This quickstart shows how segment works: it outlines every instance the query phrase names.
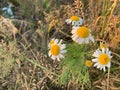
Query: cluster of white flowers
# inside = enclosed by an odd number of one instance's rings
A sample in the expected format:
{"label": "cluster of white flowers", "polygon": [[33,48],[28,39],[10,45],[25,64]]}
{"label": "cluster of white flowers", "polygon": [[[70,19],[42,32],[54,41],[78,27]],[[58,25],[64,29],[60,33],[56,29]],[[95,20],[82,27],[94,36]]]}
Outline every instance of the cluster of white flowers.
{"label": "cluster of white flowers", "polygon": [[[72,24],[73,25],[71,33],[72,33],[72,40],[79,44],[88,44],[90,39],[94,44],[94,39],[92,35],[91,34],[91,30],[85,26],[81,26],[83,25],[83,20],[77,16],[73,16],[68,19],[66,19],[66,23],[68,24]],[[108,48],[105,48],[105,44],[104,46],[102,42],[100,45],[100,49],[98,49],[94,52],[93,56],[96,58],[91,60],[93,61],[89,60],[86,60],[86,66],[90,67],[94,61],[94,66],[95,66],[101,70],[105,71],[106,70],[105,67],[106,67],[110,68],[111,64],[111,60],[112,56],[111,55],[111,51],[108,50]],[[48,46],[49,48],[49,53],[48,53],[50,57],[54,60],[58,59],[56,60],[60,61],[60,59],[64,58],[63,54],[66,53],[66,49],[65,51],[66,45],[64,44],[62,44],[62,40],[58,41],[60,40],[54,38],[54,39],[51,40]]]}
{"label": "cluster of white flowers", "polygon": [[70,18],[66,20],[67,25],[68,24],[72,23],[73,27],[71,33],[72,33],[72,37],[73,41],[74,41],[79,44],[83,44],[84,43],[88,44],[90,39],[93,43],[94,41],[94,39],[90,32],[91,32],[90,29],[85,26],[81,26],[83,25],[83,19],[78,17],[79,16],[74,16],[70,17]]}

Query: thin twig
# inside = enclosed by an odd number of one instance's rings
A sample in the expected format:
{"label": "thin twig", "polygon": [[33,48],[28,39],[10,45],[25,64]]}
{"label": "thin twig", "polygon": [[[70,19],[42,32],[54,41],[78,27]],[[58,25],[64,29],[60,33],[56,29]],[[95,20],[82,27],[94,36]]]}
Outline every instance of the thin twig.
{"label": "thin twig", "polygon": [[32,75],[30,79],[29,86],[30,86],[34,77],[36,68],[36,64],[35,63]]}
{"label": "thin twig", "polygon": [[114,52],[111,53],[113,54],[120,58],[120,55]]}
{"label": "thin twig", "polygon": [[66,36],[71,38],[71,36],[64,32],[60,30],[59,31],[59,32]]}

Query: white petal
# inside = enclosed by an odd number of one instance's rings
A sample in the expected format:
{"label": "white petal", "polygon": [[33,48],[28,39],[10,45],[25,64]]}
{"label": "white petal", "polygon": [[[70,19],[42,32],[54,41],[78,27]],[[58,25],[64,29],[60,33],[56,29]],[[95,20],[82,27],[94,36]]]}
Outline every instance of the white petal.
{"label": "white petal", "polygon": [[81,25],[80,22],[81,21],[76,21],[76,27],[80,25]]}
{"label": "white petal", "polygon": [[75,41],[77,41],[78,42],[80,38],[76,36],[75,37]]}
{"label": "white petal", "polygon": [[111,54],[111,51],[107,52],[110,54]]}
{"label": "white petal", "polygon": [[100,55],[102,53],[98,48],[95,52],[99,54]]}
{"label": "white petal", "polygon": [[110,60],[113,56],[109,55],[111,54],[106,54],[109,56]]}
{"label": "white petal", "polygon": [[102,70],[104,66],[102,66],[101,65],[100,70]]}
{"label": "white petal", "polygon": [[104,73],[106,71],[104,66],[103,69]]}
{"label": "white petal", "polygon": [[103,66],[99,64],[97,67],[97,68],[101,68]]}
{"label": "white petal", "polygon": [[72,23],[72,20],[69,19],[69,24]]}
{"label": "white petal", "polygon": [[94,43],[94,39],[91,34],[89,36],[90,40]]}
{"label": "white petal", "polygon": [[106,54],[108,54],[109,53],[109,49],[107,47],[106,49]]}
{"label": "white petal", "polygon": [[102,48],[102,53],[105,53],[105,48]]}
{"label": "white petal", "polygon": [[80,19],[80,23],[82,26],[83,22],[83,19],[81,17]]}
{"label": "white petal", "polygon": [[63,44],[60,46],[61,50],[62,50],[66,48],[66,46],[67,45]]}
{"label": "white petal", "polygon": [[86,44],[90,43],[89,42],[89,38],[86,38],[85,41]]}
{"label": "white petal", "polygon": [[70,18],[69,20],[68,18],[65,22],[68,24],[72,23],[71,22]]}
{"label": "white petal", "polygon": [[68,23],[68,19],[66,19],[65,22]]}
{"label": "white petal", "polygon": [[75,36],[73,39],[72,37],[73,41],[74,41],[78,43],[79,42],[79,38]]}
{"label": "white petal", "polygon": [[57,60],[60,61],[60,59],[61,58],[57,57]]}
{"label": "white petal", "polygon": [[72,23],[73,27],[75,23],[73,20]]}
{"label": "white petal", "polygon": [[85,40],[84,38],[79,38],[79,44],[83,44]]}
{"label": "white petal", "polygon": [[99,64],[100,63],[95,63],[94,66],[98,66]]}
{"label": "white petal", "polygon": [[77,26],[78,24],[79,23],[75,21],[74,24],[74,26]]}
{"label": "white petal", "polygon": [[48,54],[50,58],[51,55],[50,50]]}
{"label": "white petal", "polygon": [[58,45],[61,45],[62,41],[61,39],[60,42],[59,41]]}
{"label": "white petal", "polygon": [[65,57],[61,54],[59,54],[59,58],[63,58]]}
{"label": "white petal", "polygon": [[76,32],[76,30],[74,29],[70,32],[73,34],[77,33]]}
{"label": "white petal", "polygon": [[81,38],[80,38],[75,41],[76,42],[80,44],[83,44],[81,42]]}
{"label": "white petal", "polygon": [[111,62],[110,62],[106,65],[109,69],[111,66]]}
{"label": "white petal", "polygon": [[80,27],[75,26],[74,27],[73,25],[72,30],[76,30]]}
{"label": "white petal", "polygon": [[56,39],[54,41],[56,45],[58,43],[58,39]]}
{"label": "white petal", "polygon": [[113,56],[109,56],[111,60],[112,57]]}
{"label": "white petal", "polygon": [[57,59],[55,58],[57,57],[52,55],[51,57],[53,60]]}
{"label": "white petal", "polygon": [[66,53],[68,51],[64,50],[61,50],[60,53]]}
{"label": "white petal", "polygon": [[106,51],[106,54],[111,58],[112,58],[111,53],[111,51]]}
{"label": "white petal", "polygon": [[98,61],[97,57],[96,59],[92,59],[93,62],[98,62]]}
{"label": "white petal", "polygon": [[97,57],[99,57],[99,53],[95,52],[94,53],[92,56]]}

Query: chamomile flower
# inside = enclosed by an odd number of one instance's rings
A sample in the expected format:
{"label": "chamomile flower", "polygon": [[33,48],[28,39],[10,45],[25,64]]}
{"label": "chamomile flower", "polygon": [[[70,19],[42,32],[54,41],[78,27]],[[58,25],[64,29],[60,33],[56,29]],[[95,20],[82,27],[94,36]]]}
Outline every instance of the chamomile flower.
{"label": "chamomile flower", "polygon": [[52,39],[52,41],[50,41],[49,45],[50,43],[50,49],[48,55],[54,60],[58,59],[56,60],[60,61],[60,59],[64,58],[63,54],[66,53],[66,49],[65,51],[66,45],[64,44],[62,44],[62,40],[59,41],[58,39]]}
{"label": "chamomile flower", "polygon": [[87,27],[83,26],[81,27],[73,27],[72,33],[72,37],[73,41],[74,41],[80,44],[86,43],[87,45],[89,42],[90,39],[93,43],[94,41],[94,39],[91,34],[89,29]]}
{"label": "chamomile flower", "polygon": [[83,24],[83,19],[82,19],[77,16],[74,16],[70,17],[68,20],[67,18],[65,22],[68,24],[72,23],[73,26],[79,26]]}
{"label": "chamomile flower", "polygon": [[87,67],[91,67],[93,63],[91,60],[86,60],[85,64]]}
{"label": "chamomile flower", "polygon": [[108,48],[102,48],[102,50],[99,50],[99,49],[94,52],[93,56],[97,58],[91,60],[96,63],[93,65],[96,66],[98,69],[99,67],[101,71],[103,68],[103,71],[107,70],[105,69],[106,67],[110,68],[111,66],[111,60],[112,56],[111,55],[111,50],[110,52]]}

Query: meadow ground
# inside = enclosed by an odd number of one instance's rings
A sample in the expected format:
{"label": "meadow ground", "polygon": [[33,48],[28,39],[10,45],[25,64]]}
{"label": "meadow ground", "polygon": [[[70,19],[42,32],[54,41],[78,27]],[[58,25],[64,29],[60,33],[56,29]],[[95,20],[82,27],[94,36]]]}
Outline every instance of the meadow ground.
{"label": "meadow ground", "polygon": [[[0,0],[0,90],[120,90],[120,30],[120,0]],[[98,62],[102,64],[99,65],[107,65],[109,61],[112,65],[104,71],[99,69],[101,66],[97,68],[94,66],[96,62],[92,62],[94,58],[93,53],[98,49],[104,48],[109,48],[112,57],[110,61],[110,57],[109,52],[106,51],[107,54],[102,54],[100,58],[98,55]],[[80,23],[82,23],[79,27],[83,27],[82,31],[78,32],[77,40],[75,32],[73,25],[65,23],[66,19],[75,20],[76,21],[80,21],[78,17],[82,18],[83,22],[81,20]],[[81,42],[82,39],[78,40],[79,36],[84,38],[90,33],[94,39],[94,44],[92,41],[93,39],[87,44]],[[55,46],[52,50],[54,44],[50,45],[55,41],[49,43],[53,38],[62,39],[62,43],[60,47],[61,53],[59,51],[59,46]],[[59,60],[58,58],[52,57],[48,55],[49,51],[53,55],[59,53],[64,55],[64,58]],[[88,27],[91,31],[89,32]],[[103,56],[105,57],[103,60]],[[89,60],[89,62],[85,61]],[[63,45],[66,44],[66,46]]]}

